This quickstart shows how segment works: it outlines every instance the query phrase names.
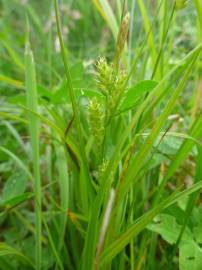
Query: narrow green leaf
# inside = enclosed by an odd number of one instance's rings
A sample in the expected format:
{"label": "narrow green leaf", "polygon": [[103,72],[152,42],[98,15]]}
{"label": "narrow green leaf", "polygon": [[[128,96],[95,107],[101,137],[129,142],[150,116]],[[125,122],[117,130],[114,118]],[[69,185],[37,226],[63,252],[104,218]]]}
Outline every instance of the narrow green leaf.
{"label": "narrow green leaf", "polygon": [[23,262],[24,263],[30,266],[34,269],[34,266],[31,260],[20,252],[14,248],[10,246],[5,243],[1,242],[0,245],[0,256],[4,256],[11,255],[19,257]]}
{"label": "narrow green leaf", "polygon": [[197,191],[202,188],[202,181],[201,181],[196,184],[195,184],[191,187],[181,192],[176,192],[172,194],[167,198],[164,200],[157,206],[152,209],[145,214],[134,222],[131,226],[114,241],[110,246],[106,248],[102,254],[101,259],[101,264],[102,266],[109,262],[127,245],[133,237],[137,236],[153,219],[157,214],[158,214],[164,209],[172,205],[178,201],[179,200]]}
{"label": "narrow green leaf", "polygon": [[89,208],[89,205],[88,200],[92,200],[93,191],[92,188],[90,179],[91,179],[89,172],[87,159],[85,151],[84,142],[82,135],[82,131],[79,114],[79,110],[74,90],[73,88],[71,76],[68,63],[64,45],[61,28],[59,14],[58,4],[58,0],[55,0],[55,11],[57,30],[60,43],[61,50],[61,54],[63,61],[65,72],[67,87],[68,90],[71,98],[71,102],[74,115],[78,139],[80,147],[80,152],[82,159],[82,164],[81,168],[82,170],[83,168],[85,177],[83,179],[86,183],[86,191],[87,191],[84,196],[86,197],[86,201],[87,203],[83,206],[83,210],[87,212]]}
{"label": "narrow green leaf", "polygon": [[[32,152],[33,163],[34,175],[34,183],[35,203],[36,219],[35,217],[36,233],[36,245],[35,249],[36,255],[36,269],[39,270],[41,269],[42,252],[41,237],[42,232],[41,231],[41,188],[40,169],[39,146],[39,123],[38,118],[33,113],[29,113],[29,130],[31,138]],[[25,83],[27,94],[27,105],[30,110],[37,112],[38,110],[38,101],[36,85],[36,81],[35,66],[34,61],[33,54],[30,48],[28,39],[26,43],[25,54]]]}
{"label": "narrow green leaf", "polygon": [[24,164],[22,160],[18,158],[15,154],[10,151],[2,146],[0,146],[0,150],[2,151],[12,158],[18,165],[26,174],[30,179],[31,180],[33,181],[33,177],[26,165]]}

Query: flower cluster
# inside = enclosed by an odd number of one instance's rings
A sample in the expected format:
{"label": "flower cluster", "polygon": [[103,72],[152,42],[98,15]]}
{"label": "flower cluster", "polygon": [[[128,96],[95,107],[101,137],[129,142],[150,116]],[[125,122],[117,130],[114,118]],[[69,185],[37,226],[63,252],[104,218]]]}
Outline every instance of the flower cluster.
{"label": "flower cluster", "polygon": [[115,74],[112,63],[109,65],[104,57],[100,57],[97,62],[96,65],[96,72],[97,70],[96,77],[96,82],[97,86],[101,92],[101,93],[107,97],[114,87]]}
{"label": "flower cluster", "polygon": [[98,170],[98,176],[100,180],[106,171],[107,167],[109,163],[109,161],[105,159],[104,159],[102,163],[99,165]]}
{"label": "flower cluster", "polygon": [[113,64],[108,64],[105,58],[102,57],[98,59],[96,66],[97,71],[96,76],[96,83],[98,88],[101,92],[106,97],[107,101],[107,106],[108,116],[111,116],[111,114],[114,110],[120,97],[124,90],[127,77],[127,75],[125,71],[116,72],[116,71]]}
{"label": "flower cluster", "polygon": [[93,135],[95,139],[96,143],[99,153],[101,153],[102,146],[104,137],[104,115],[102,105],[98,102],[96,98],[94,98],[90,100],[89,105],[89,118],[90,128]]}
{"label": "flower cluster", "polygon": [[127,73],[120,68],[120,62],[121,56],[123,52],[125,44],[127,40],[129,25],[129,12],[123,19],[120,28],[117,39],[114,58],[112,62],[108,63],[105,57],[101,57],[97,60],[96,65],[96,73],[95,77],[96,83],[98,89],[102,94],[105,98],[105,102],[103,103],[95,98],[91,99],[89,103],[89,120],[90,128],[95,140],[96,146],[98,150],[98,157],[102,159],[103,145],[106,128],[110,123],[116,113],[116,110],[118,107],[124,92],[127,80]]}

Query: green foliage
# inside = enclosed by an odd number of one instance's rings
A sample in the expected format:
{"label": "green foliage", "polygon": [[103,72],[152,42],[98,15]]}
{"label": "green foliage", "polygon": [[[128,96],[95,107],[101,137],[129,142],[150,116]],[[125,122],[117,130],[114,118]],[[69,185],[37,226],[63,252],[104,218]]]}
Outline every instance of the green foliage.
{"label": "green foliage", "polygon": [[[172,244],[176,243],[178,234],[180,233],[180,225],[176,223],[176,218],[172,216],[165,214],[160,214],[154,218],[154,223],[150,224],[147,228],[152,231],[154,231],[161,235],[163,239],[167,241],[168,243]],[[183,235],[183,237],[182,241],[184,242],[191,241],[193,238],[189,229],[187,228]]]}
{"label": "green foliage", "polygon": [[181,245],[180,249],[179,250],[179,269],[182,270],[189,270],[194,269],[192,270],[197,270],[201,269],[202,263],[201,257],[202,253],[202,251],[200,247],[193,241]]}
{"label": "green foliage", "polygon": [[[189,270],[193,269],[196,270],[201,268],[202,264],[201,258],[202,252],[201,248],[200,247],[197,243],[197,237],[194,237],[193,233],[191,232],[190,228],[187,227],[183,234],[179,248],[179,269],[182,270],[186,269]],[[177,241],[177,237],[179,234],[181,229],[181,225],[180,225],[176,222],[176,218],[170,215],[165,214],[161,214],[157,216],[156,216],[154,220],[154,223],[150,224],[147,228],[152,231],[156,232],[166,241],[170,244],[175,244]],[[194,232],[195,228],[193,228]]]}
{"label": "green foliage", "polygon": [[2,194],[2,197],[3,201],[9,200],[10,199],[15,196],[22,194],[25,191],[27,182],[26,180],[27,180],[25,175],[19,173],[15,173],[17,174],[14,174],[10,177],[8,179],[4,186]]}
{"label": "green foliage", "polygon": [[141,102],[141,101],[144,97],[144,93],[145,94],[152,90],[157,84],[157,82],[155,81],[150,80],[147,80],[139,82],[134,86],[129,88],[125,94],[124,93],[123,99],[119,107],[119,111],[121,112],[126,111],[130,109],[135,108],[133,107],[138,105],[137,104]]}

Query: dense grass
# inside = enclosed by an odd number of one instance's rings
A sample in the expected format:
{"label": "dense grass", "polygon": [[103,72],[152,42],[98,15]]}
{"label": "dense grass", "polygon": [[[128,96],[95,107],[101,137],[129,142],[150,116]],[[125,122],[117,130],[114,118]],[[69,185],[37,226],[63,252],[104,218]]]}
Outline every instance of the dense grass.
{"label": "dense grass", "polygon": [[201,110],[202,86],[201,82],[202,20],[202,4],[200,0],[189,1],[181,0],[116,0],[70,1],[47,0],[41,1],[1,0],[1,36],[0,91],[1,95],[0,124],[1,128],[0,165],[1,208],[0,223],[0,270],[27,269],[77,269],[86,270],[111,269],[152,270],[163,269],[202,270],[202,220],[201,193],[202,181],[202,119]]}

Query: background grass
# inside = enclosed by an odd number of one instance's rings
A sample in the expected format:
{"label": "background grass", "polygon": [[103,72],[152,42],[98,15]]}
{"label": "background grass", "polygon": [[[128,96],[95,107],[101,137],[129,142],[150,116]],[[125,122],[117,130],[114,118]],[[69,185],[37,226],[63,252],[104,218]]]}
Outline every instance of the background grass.
{"label": "background grass", "polygon": [[[202,270],[202,224],[201,220],[202,154],[201,142],[202,132],[201,100],[202,94],[201,74],[202,26],[202,5],[200,0],[189,1],[179,0],[120,0],[64,1],[0,0],[0,53],[1,57],[0,66],[0,141],[0,208],[0,270],[26,269],[117,269],[154,270],[161,269]],[[130,12],[130,20],[123,19]]]}

